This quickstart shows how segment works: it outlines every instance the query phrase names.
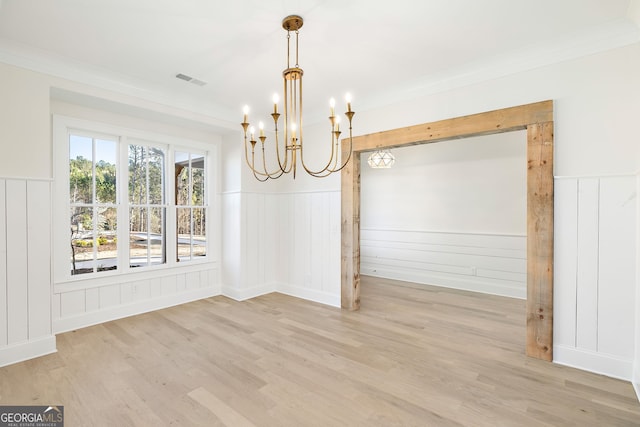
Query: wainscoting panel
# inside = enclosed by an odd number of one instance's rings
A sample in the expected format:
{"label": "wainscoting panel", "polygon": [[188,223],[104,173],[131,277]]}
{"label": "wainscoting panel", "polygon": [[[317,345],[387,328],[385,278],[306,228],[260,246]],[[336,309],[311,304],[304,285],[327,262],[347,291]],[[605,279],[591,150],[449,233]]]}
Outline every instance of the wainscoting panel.
{"label": "wainscoting panel", "polygon": [[50,263],[51,257],[50,237],[51,233],[51,212],[50,183],[46,181],[27,181],[27,230],[28,296],[28,335],[30,340],[50,336],[52,332],[51,325],[51,267]]}
{"label": "wainscoting panel", "polygon": [[526,298],[526,236],[490,234],[479,234],[414,230],[363,229],[361,231],[361,273],[367,275],[501,295],[519,298]]}
{"label": "wainscoting panel", "polygon": [[286,275],[279,284],[278,291],[303,298],[335,306],[340,306],[340,192],[310,192],[308,193],[294,193],[287,195],[289,202],[282,205],[289,209],[283,213],[281,226],[289,230],[285,241],[287,245],[281,253],[287,263],[285,270]]}
{"label": "wainscoting panel", "polygon": [[136,275],[120,276],[113,276],[113,282],[102,286],[76,290],[68,289],[68,285],[54,295],[53,303],[59,305],[53,307],[53,328],[56,333],[64,332],[120,318],[221,294],[218,278],[218,267],[209,265],[190,266],[191,271],[173,270],[166,270],[151,277],[147,277],[136,280],[130,280]]}
{"label": "wainscoting panel", "polygon": [[239,198],[241,202],[239,206],[233,202],[237,197],[233,194],[223,194],[223,205],[234,212],[242,218],[240,237],[224,232],[223,251],[239,248],[241,264],[236,266],[232,259],[224,260],[225,268],[223,294],[237,300],[242,300],[271,292],[278,292],[334,306],[340,306],[340,192],[272,193],[242,193]]}
{"label": "wainscoting panel", "polygon": [[7,248],[7,299],[8,345],[22,343],[28,341],[28,284],[27,213],[26,180],[7,180],[6,182]]}
{"label": "wainscoting panel", "polygon": [[[633,340],[634,336],[633,332],[635,303],[633,298],[635,294],[636,230],[636,184],[634,178],[618,177],[600,180],[600,212],[598,311],[598,351],[607,354],[613,354],[623,358],[633,359],[634,354]],[[618,335],[622,325],[628,325],[622,335]]]}
{"label": "wainscoting panel", "polygon": [[569,347],[576,347],[577,297],[577,286],[578,232],[577,221],[578,199],[578,180],[561,179],[554,182],[554,226],[555,230],[554,243],[554,344]]}
{"label": "wainscoting panel", "polygon": [[592,351],[597,351],[597,338],[598,287],[599,223],[599,179],[591,178],[578,180],[578,200],[577,217],[578,235],[577,246],[578,250],[577,257],[577,303],[576,323],[581,327],[577,329],[576,342],[577,347]]}
{"label": "wainscoting panel", "polygon": [[51,317],[51,271],[50,267],[51,247],[51,184],[49,180],[33,179],[0,179],[0,366],[50,353],[55,351],[55,338],[52,334]]}
{"label": "wainscoting panel", "polygon": [[8,309],[7,300],[7,242],[7,227],[6,204],[6,180],[0,180],[0,273],[0,314],[5,314],[0,316],[0,349],[7,345],[8,328],[7,317],[4,310]]}
{"label": "wainscoting panel", "polygon": [[560,363],[628,380],[631,379],[634,353],[635,321],[636,249],[636,230],[637,188],[635,176],[619,176],[615,177],[587,177],[555,178],[555,213],[554,338],[554,361]]}

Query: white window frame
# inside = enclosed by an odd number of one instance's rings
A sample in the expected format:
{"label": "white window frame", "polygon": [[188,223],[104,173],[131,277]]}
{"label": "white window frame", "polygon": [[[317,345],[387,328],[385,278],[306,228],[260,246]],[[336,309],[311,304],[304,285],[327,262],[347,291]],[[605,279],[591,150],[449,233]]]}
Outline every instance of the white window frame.
{"label": "white window frame", "polygon": [[[212,205],[215,186],[218,181],[219,171],[217,159],[218,146],[182,138],[178,138],[60,115],[53,115],[53,166],[54,174],[52,266],[55,292],[95,287],[122,281],[123,275],[136,276],[136,280],[166,276],[167,269],[178,270],[186,272],[210,269],[212,263],[217,263],[218,228],[215,224],[219,223],[218,207]],[[118,208],[117,227],[118,242],[127,242],[125,247],[118,246],[118,270],[71,275],[70,267],[69,222],[70,201],[69,178],[69,137],[71,133],[92,137],[104,137],[118,141],[118,160],[116,204]],[[165,150],[165,191],[163,208],[165,206],[165,234],[166,262],[161,264],[130,268],[129,230],[128,149],[130,144],[144,144]],[[181,152],[185,151],[205,155],[205,199],[207,220],[205,229],[206,237],[206,255],[186,262],[176,262],[176,218],[174,162],[175,151]]]}

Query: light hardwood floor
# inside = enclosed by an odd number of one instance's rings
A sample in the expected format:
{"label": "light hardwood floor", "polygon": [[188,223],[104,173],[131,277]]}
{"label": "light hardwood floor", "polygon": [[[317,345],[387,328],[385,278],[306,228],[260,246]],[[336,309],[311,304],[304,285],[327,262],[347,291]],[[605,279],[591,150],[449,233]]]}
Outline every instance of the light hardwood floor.
{"label": "light hardwood floor", "polygon": [[365,277],[362,281],[362,310],[349,312],[274,293],[243,302],[217,297],[58,335],[58,353],[0,369],[0,404],[65,405],[66,426],[451,426],[640,426],[640,406],[629,383],[525,357],[524,301]]}

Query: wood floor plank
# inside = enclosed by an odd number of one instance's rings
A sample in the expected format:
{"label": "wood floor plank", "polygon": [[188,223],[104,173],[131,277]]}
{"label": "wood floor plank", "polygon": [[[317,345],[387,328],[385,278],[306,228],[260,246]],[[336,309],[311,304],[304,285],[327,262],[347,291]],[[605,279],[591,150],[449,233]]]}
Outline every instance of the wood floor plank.
{"label": "wood floor plank", "polygon": [[68,426],[165,426],[384,426],[640,426],[640,406],[630,383],[525,357],[525,303],[520,300],[362,276],[361,311],[349,312],[280,294],[270,294],[242,302],[216,297],[58,335],[57,353],[0,369],[0,404],[64,404]]}

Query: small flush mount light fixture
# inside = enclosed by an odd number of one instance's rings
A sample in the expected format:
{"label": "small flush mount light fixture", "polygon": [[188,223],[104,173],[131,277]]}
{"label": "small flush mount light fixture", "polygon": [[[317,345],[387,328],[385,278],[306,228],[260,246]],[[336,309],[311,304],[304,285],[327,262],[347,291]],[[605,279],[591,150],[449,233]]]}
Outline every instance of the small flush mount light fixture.
{"label": "small flush mount light fixture", "polygon": [[[303,135],[302,82],[303,72],[298,63],[298,40],[299,30],[303,25],[303,19],[295,14],[284,18],[281,25],[287,33],[287,67],[282,73],[284,83],[283,100],[283,132],[280,136],[278,121],[281,115],[278,110],[280,99],[278,94],[273,95],[273,103],[274,139],[273,143],[267,143],[263,122],[259,122],[258,130],[249,123],[249,106],[244,106],[242,127],[244,135],[245,158],[256,179],[263,181],[280,178],[284,174],[292,172],[295,180],[299,160],[304,170],[310,175],[316,177],[325,177],[344,168],[350,159],[352,151],[352,119],[355,114],[351,107],[351,96],[347,93],[345,100],[347,110],[344,114],[349,134],[348,141],[349,147],[345,151],[341,146],[340,116],[335,114],[335,101],[332,97],[330,101],[330,137],[328,138],[330,155],[323,168],[315,170],[306,166],[303,150]],[[269,151],[275,151],[273,164],[266,160],[265,145],[270,145]],[[291,64],[291,32],[295,33],[294,65]],[[260,142],[259,153],[256,157],[255,150],[258,138]],[[248,153],[249,143],[251,147],[251,157]],[[273,165],[270,169],[269,164]]]}
{"label": "small flush mount light fixture", "polygon": [[368,163],[371,168],[390,168],[395,162],[395,158],[389,149],[384,150],[378,150],[372,153],[368,158]]}

